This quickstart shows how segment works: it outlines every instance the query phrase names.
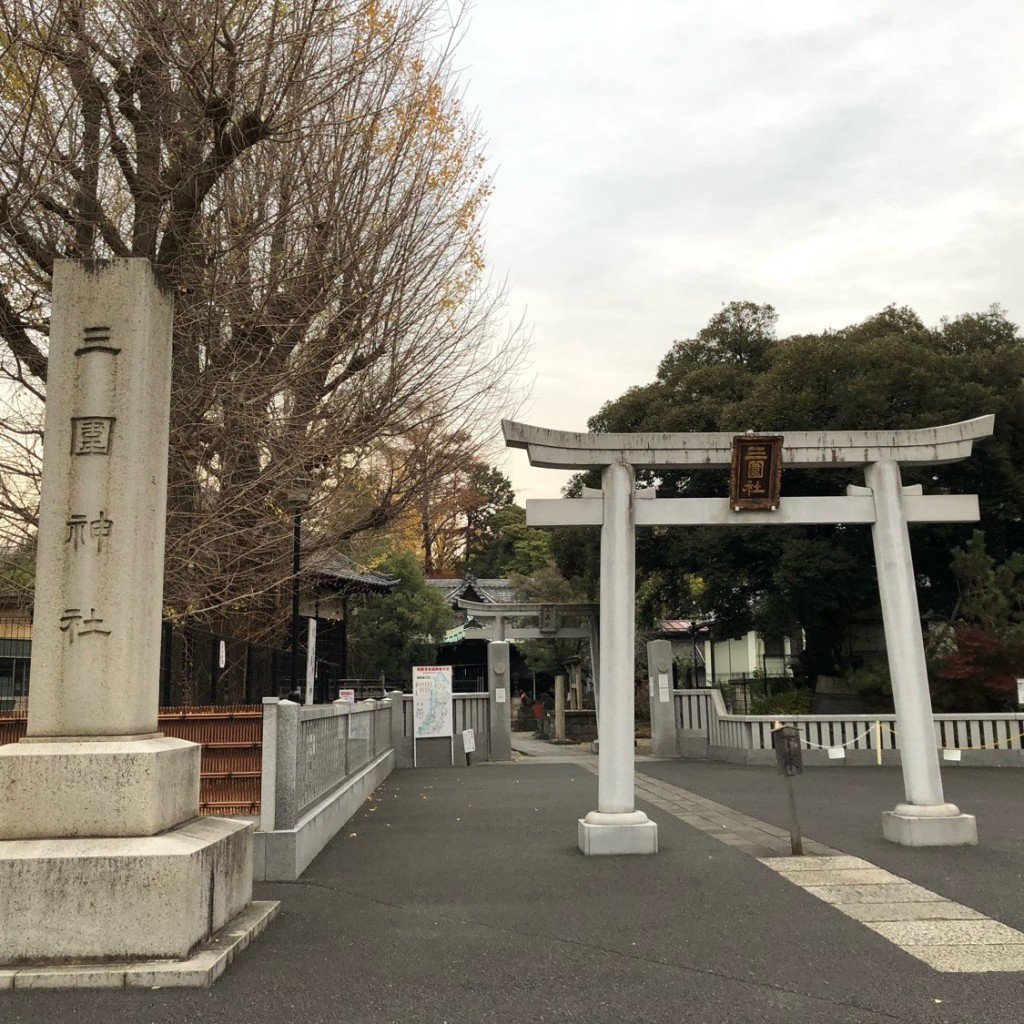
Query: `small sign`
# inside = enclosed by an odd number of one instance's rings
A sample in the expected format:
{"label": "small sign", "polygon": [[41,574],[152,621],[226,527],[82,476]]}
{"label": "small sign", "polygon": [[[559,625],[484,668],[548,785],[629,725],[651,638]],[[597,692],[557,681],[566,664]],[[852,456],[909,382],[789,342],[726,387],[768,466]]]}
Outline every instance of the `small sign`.
{"label": "small sign", "polygon": [[474,729],[467,729],[462,731],[463,743],[465,753],[468,754],[476,751]]}
{"label": "small sign", "polygon": [[658,678],[659,698],[660,702],[666,703],[671,701],[670,682],[669,674],[663,672],[658,674]]}
{"label": "small sign", "polygon": [[778,508],[780,501],[783,436],[746,434],[733,437],[730,482],[730,508],[736,512],[747,510],[773,510]]}
{"label": "small sign", "polygon": [[499,687],[494,690],[495,696],[495,702],[499,704],[506,703],[506,689],[503,687]]}
{"label": "small sign", "polygon": [[772,730],[772,738],[780,774],[791,776],[803,773],[802,751],[799,731],[795,725],[783,725]]}
{"label": "small sign", "polygon": [[845,759],[846,755],[846,749],[842,746],[835,746],[827,748],[827,754],[829,759]]}
{"label": "small sign", "polygon": [[962,752],[960,749],[952,748],[945,748],[943,751],[943,758],[945,761],[956,762],[960,762],[962,758]]}
{"label": "small sign", "polygon": [[1024,678],[1016,678],[1017,688],[1017,704],[1024,707]]}
{"label": "small sign", "polygon": [[557,618],[557,609],[555,605],[545,604],[540,606],[538,613],[538,626],[539,630],[542,635],[552,635],[556,632],[558,627]]}
{"label": "small sign", "polygon": [[218,665],[221,670],[226,667],[226,643],[223,639],[219,641],[218,660]]}
{"label": "small sign", "polygon": [[339,689],[338,694],[338,701],[345,704],[354,704],[355,700],[354,696],[355,692],[354,689]]}

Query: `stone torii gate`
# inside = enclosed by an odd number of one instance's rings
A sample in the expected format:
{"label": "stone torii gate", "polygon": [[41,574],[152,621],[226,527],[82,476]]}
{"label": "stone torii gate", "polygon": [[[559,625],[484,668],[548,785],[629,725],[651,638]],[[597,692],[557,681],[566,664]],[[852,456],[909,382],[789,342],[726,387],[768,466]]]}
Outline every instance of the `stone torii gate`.
{"label": "stone torii gate", "polygon": [[[465,628],[466,639],[482,639],[487,641],[488,685],[491,691],[503,685],[503,679],[507,681],[509,661],[508,641],[522,639],[585,639],[589,642],[595,701],[595,707],[599,709],[599,606],[595,603],[491,603],[475,602],[460,598],[457,603],[472,619],[483,622],[480,626]],[[537,618],[537,626],[508,626],[507,619]],[[565,626],[559,620],[564,617],[589,620],[587,626]],[[556,677],[556,702],[559,682]]]}
{"label": "stone torii gate", "polygon": [[532,466],[570,470],[601,470],[601,488],[576,499],[528,500],[527,521],[530,526],[594,525],[602,527],[600,577],[602,704],[598,725],[600,743],[598,808],[579,821],[578,842],[584,854],[657,853],[657,825],[634,806],[634,655],[635,527],[662,525],[745,525],[871,524],[899,738],[906,800],[883,814],[883,835],[892,842],[915,846],[976,844],[976,820],[943,798],[908,529],[909,522],[971,522],[980,518],[976,495],[924,495],[920,486],[903,487],[899,466],[928,466],[962,460],[970,455],[974,441],[991,435],[995,417],[987,416],[933,428],[899,431],[788,432],[780,442],[784,468],[864,468],[866,487],[849,487],[845,496],[787,497],[772,509],[738,512],[727,498],[656,499],[654,489],[635,490],[635,469],[730,469],[735,435],[729,433],[589,434],[551,430],[505,420],[502,424],[507,446],[526,449]]}

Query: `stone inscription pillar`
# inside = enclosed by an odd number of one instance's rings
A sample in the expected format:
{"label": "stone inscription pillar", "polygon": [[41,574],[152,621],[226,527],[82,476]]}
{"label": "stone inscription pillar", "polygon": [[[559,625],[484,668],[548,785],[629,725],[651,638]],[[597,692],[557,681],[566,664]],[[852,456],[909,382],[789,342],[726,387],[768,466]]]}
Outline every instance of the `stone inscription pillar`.
{"label": "stone inscription pillar", "polygon": [[872,535],[897,723],[906,801],[883,815],[883,832],[886,838],[904,845],[966,845],[978,842],[975,817],[961,814],[956,805],[945,802],[938,760],[919,611],[899,465],[892,460],[869,464],[865,479],[874,496],[875,514]]}
{"label": "stone inscription pillar", "polygon": [[90,964],[108,984],[130,984],[123,964],[140,960],[187,961],[194,950],[231,921],[249,935],[259,924],[239,917],[252,901],[252,824],[224,818],[198,818],[200,746],[158,733],[159,659],[168,446],[172,300],[145,260],[120,259],[104,263],[57,261],[54,276],[28,730],[21,742],[0,747],[0,965]]}
{"label": "stone inscription pillar", "polygon": [[151,736],[156,733],[166,493],[173,297],[158,287],[146,261],[121,260],[95,267],[58,260],[54,273],[50,360],[40,514],[28,728],[29,737]]}

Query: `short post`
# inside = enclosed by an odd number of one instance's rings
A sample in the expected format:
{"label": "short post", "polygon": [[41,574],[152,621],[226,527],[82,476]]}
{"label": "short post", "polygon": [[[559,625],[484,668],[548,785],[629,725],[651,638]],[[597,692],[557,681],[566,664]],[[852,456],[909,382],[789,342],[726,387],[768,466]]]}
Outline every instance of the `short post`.
{"label": "short post", "polygon": [[554,709],[554,719],[555,741],[564,742],[566,738],[565,715],[566,677],[560,674],[555,676]]}
{"label": "short post", "polygon": [[648,641],[647,650],[651,724],[651,753],[658,757],[674,757],[678,752],[678,732],[672,688],[671,642],[665,640]]}
{"label": "short post", "polygon": [[795,725],[780,725],[772,730],[772,738],[780,774],[784,776],[786,782],[789,813],[789,825],[792,855],[799,856],[803,855],[802,841],[797,811],[793,776],[803,773],[802,752],[799,731]]}
{"label": "short post", "polygon": [[489,708],[489,732],[487,756],[490,761],[510,761],[512,757],[511,736],[511,721],[509,711],[510,700],[509,645],[508,641],[493,641],[487,644]]}

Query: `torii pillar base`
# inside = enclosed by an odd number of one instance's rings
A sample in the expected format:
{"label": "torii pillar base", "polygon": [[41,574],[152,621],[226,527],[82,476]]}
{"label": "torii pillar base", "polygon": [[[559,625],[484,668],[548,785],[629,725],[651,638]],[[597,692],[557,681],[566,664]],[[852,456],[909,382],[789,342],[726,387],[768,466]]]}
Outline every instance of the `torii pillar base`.
{"label": "torii pillar base", "polygon": [[594,811],[578,821],[578,846],[583,855],[633,855],[656,854],[658,850],[658,828],[656,823],[649,820],[642,811],[619,813],[609,813]]}
{"label": "torii pillar base", "polygon": [[899,803],[893,811],[882,813],[883,836],[886,840],[901,845],[917,847],[978,845],[976,818],[972,815],[960,813],[956,805],[948,804],[921,806]]}

